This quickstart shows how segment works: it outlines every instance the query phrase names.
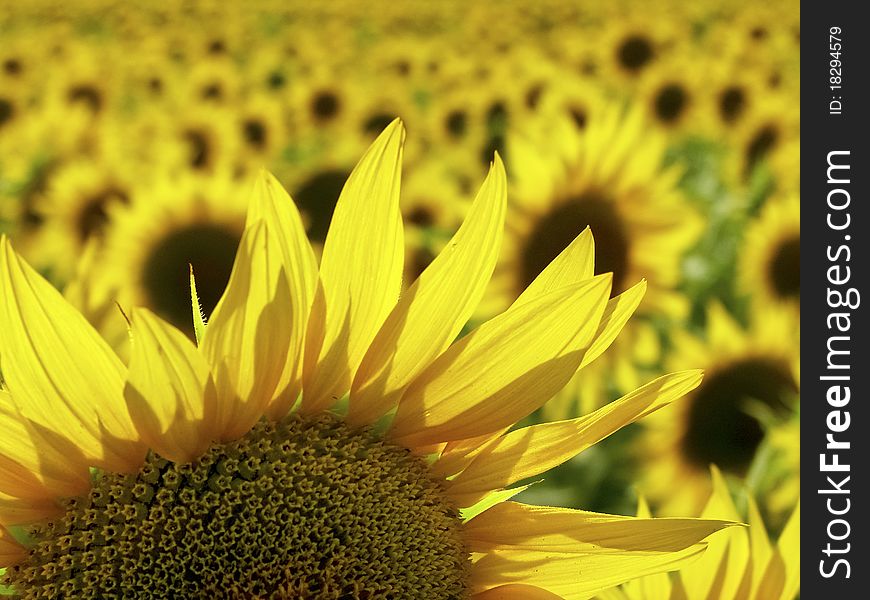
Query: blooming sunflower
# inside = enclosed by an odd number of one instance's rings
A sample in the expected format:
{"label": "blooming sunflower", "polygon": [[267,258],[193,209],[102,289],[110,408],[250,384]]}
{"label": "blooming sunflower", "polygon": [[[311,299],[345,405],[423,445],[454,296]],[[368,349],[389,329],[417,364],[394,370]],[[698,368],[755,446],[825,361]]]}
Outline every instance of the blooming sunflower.
{"label": "blooming sunflower", "polygon": [[[749,330],[743,328],[717,304],[708,310],[706,341],[685,332],[675,336],[675,350],[667,365],[671,369],[687,363],[702,365],[706,372],[705,381],[672,410],[663,411],[643,423],[645,432],[639,439],[638,455],[643,457],[646,490],[652,500],[660,504],[665,514],[696,514],[709,494],[709,464],[715,464],[727,474],[746,477],[767,436],[779,437],[774,433],[780,426],[789,432],[787,444],[781,437],[775,441],[779,451],[800,446],[798,432],[787,424],[798,407],[799,385],[799,356],[792,322],[780,313],[770,313],[758,318]],[[787,506],[793,505],[796,497],[779,498]],[[799,480],[799,470],[790,474],[790,480]]]}
{"label": "blooming sunflower", "polygon": [[772,199],[766,202],[759,216],[747,229],[745,247],[739,265],[743,290],[751,294],[752,300],[762,309],[775,309],[787,312],[799,323],[800,309],[800,201],[798,196],[787,196]]}
{"label": "blooming sunflower", "polygon": [[[511,302],[536,276],[588,226],[594,235],[599,249],[594,254],[594,272],[613,272],[613,294],[625,291],[631,282],[646,278],[649,291],[642,310],[643,316],[658,315],[679,318],[688,310],[688,301],[675,289],[680,277],[680,260],[701,231],[701,221],[677,190],[678,168],[663,166],[665,136],[647,129],[641,110],[636,108],[626,113],[621,110],[599,111],[581,132],[566,120],[555,120],[551,130],[546,122],[527,138],[510,138],[511,158],[514,169],[513,205],[507,220],[506,253],[495,271],[482,312],[498,311]],[[653,364],[658,358],[645,322],[627,328],[625,337],[608,359],[569,387],[557,403],[555,415],[562,417],[578,413],[572,400],[580,396],[582,413],[592,409],[605,395],[605,379],[615,380],[620,392],[637,386],[639,378],[635,364]],[[540,134],[548,143],[535,142]]]}
{"label": "blooming sunflower", "polygon": [[396,121],[377,139],[351,175],[338,202],[318,271],[297,210],[275,179],[265,174],[258,182],[230,281],[207,326],[197,319],[198,345],[145,308],[130,311],[132,352],[126,368],[81,316],[3,240],[0,244],[0,349],[6,385],[1,397],[0,556],[8,567],[4,582],[24,597],[79,597],[82,592],[150,598],[156,593],[173,597],[534,598],[547,594],[581,599],[631,578],[674,568],[703,551],[702,539],[729,523],[716,520],[631,518],[509,502],[506,486],[556,465],[632,420],[663,406],[698,384],[697,370],[665,376],[586,418],[507,431],[512,424],[535,409],[571,377],[585,355],[600,351],[611,276],[577,280],[570,253],[556,259],[509,310],[452,344],[481,294],[496,260],[505,209],[505,175],[498,157],[465,221],[446,249],[400,299],[403,244],[398,200],[403,128]]}
{"label": "blooming sunflower", "polygon": [[[607,590],[596,597],[600,600],[666,600],[716,598],[726,599],[737,598],[748,600],[793,600],[799,591],[800,581],[800,504],[795,506],[774,547],[771,542],[763,519],[754,498],[747,496],[749,528],[730,528],[711,537],[708,550],[703,557],[670,576],[666,574],[658,574],[633,580],[618,588]],[[714,466],[712,470],[713,491],[700,515],[704,518],[742,520],[719,470]],[[645,500],[641,498],[638,517],[650,517],[650,512]]]}
{"label": "blooming sunflower", "polygon": [[[115,299],[125,306],[134,305],[147,307],[175,325],[193,334],[190,324],[190,306],[185,298],[179,298],[171,291],[187,284],[191,265],[201,279],[199,293],[203,307],[208,313],[213,309],[221,295],[230,275],[235,253],[244,229],[248,190],[223,172],[210,178],[189,174],[173,177],[163,177],[151,184],[133,188],[128,205],[116,207],[105,230],[105,240],[100,259],[100,268],[86,272],[98,296],[108,297],[100,288],[116,290]],[[112,338],[109,332],[113,327],[105,323],[96,323],[104,336]],[[124,323],[113,310],[109,315],[115,324],[123,328]]]}

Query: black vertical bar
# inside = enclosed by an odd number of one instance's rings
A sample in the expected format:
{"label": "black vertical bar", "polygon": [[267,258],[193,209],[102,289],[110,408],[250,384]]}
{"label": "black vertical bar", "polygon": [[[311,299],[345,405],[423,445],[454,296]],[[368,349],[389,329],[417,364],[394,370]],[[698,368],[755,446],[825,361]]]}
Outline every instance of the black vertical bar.
{"label": "black vertical bar", "polygon": [[866,352],[870,349],[865,302],[870,302],[866,285],[870,261],[865,240],[870,227],[867,208],[870,173],[867,138],[870,132],[864,113],[870,109],[866,72],[870,63],[868,44],[870,25],[859,13],[865,4],[856,2],[802,2],[802,20],[807,23],[802,35],[801,93],[802,99],[802,293],[802,450],[801,597],[806,598],[864,598],[869,580],[867,514],[870,479],[866,466],[870,433],[868,386],[870,371]]}

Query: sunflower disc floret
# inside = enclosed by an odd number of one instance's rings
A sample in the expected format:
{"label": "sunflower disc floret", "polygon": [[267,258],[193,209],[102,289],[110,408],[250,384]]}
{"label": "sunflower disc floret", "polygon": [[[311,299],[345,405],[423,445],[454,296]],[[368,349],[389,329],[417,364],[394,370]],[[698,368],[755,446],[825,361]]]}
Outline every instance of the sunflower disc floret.
{"label": "sunflower disc floret", "polygon": [[32,531],[35,542],[26,561],[8,572],[7,578],[25,598],[94,597],[154,598],[154,589],[176,598],[463,598],[467,596],[468,554],[460,534],[458,511],[447,501],[441,485],[432,477],[426,463],[404,448],[386,443],[369,430],[353,430],[338,418],[326,413],[315,416],[292,415],[277,423],[260,421],[245,437],[230,443],[213,445],[199,460],[179,465],[152,453],[137,474],[102,474],[87,496],[68,500],[65,515]]}

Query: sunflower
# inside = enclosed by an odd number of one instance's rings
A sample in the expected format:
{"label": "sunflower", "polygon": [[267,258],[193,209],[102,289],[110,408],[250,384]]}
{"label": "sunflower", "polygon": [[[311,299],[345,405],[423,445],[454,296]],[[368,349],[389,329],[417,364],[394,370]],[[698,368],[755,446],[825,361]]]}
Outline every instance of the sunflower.
{"label": "sunflower", "polygon": [[53,175],[45,192],[39,200],[37,210],[43,220],[37,239],[31,245],[33,252],[30,260],[41,267],[50,268],[55,276],[67,281],[73,271],[75,258],[82,252],[85,244],[93,237],[101,240],[114,206],[129,204],[134,186],[133,180],[127,168],[114,161],[105,160],[80,159],[60,166]]}
{"label": "sunflower", "polygon": [[[794,600],[798,593],[800,584],[800,504],[795,506],[775,546],[771,542],[763,519],[754,498],[747,496],[749,528],[730,528],[711,537],[708,550],[702,557],[669,577],[665,574],[658,574],[631,581],[618,588],[607,590],[596,597],[600,600],[667,600],[713,598],[744,598],[748,600]],[[727,485],[719,470],[714,466],[712,470],[712,493],[701,513],[701,517],[739,521],[741,516],[733,501]],[[645,500],[641,498],[637,515],[648,519],[650,512]]]}
{"label": "sunflower", "polygon": [[639,519],[509,502],[505,486],[556,465],[625,424],[674,400],[699,383],[697,370],[665,376],[589,417],[505,432],[565,383],[610,327],[599,322],[608,304],[610,276],[578,280],[569,253],[558,258],[508,311],[452,344],[482,293],[495,262],[505,210],[505,175],[498,157],[464,223],[449,246],[400,300],[403,246],[398,200],[403,128],[396,121],[372,145],[350,177],[337,206],[318,271],[298,213],[278,182],[265,174],[259,179],[230,281],[207,326],[197,317],[197,345],[146,308],[130,311],[132,353],[126,368],[81,316],[3,240],[0,244],[0,317],[6,334],[0,343],[6,387],[0,403],[4,434],[0,447],[0,554],[8,567],[3,581],[25,597],[78,596],[82,590],[131,598],[154,596],[289,597],[519,598],[545,594],[581,599],[631,578],[676,568],[704,550],[700,541],[729,522],[691,519]]}
{"label": "sunflower", "polygon": [[[513,209],[508,216],[505,256],[495,271],[484,310],[498,311],[515,298],[576,236],[589,226],[598,244],[594,268],[596,272],[613,272],[613,294],[627,290],[628,282],[646,278],[649,291],[641,314],[680,317],[687,311],[687,301],[674,289],[679,281],[681,256],[701,232],[701,222],[676,188],[678,169],[663,166],[664,137],[646,129],[641,109],[633,109],[624,114],[622,110],[599,111],[581,132],[563,118],[551,129],[539,128],[534,139],[510,138],[514,172]],[[559,417],[575,414],[574,399],[579,391],[583,412],[603,399],[605,373],[618,375],[617,387],[621,392],[637,386],[638,378],[634,363],[654,364],[658,357],[650,354],[650,344],[638,344],[638,336],[651,341],[647,326],[629,326],[623,343],[604,364],[570,386],[553,407]],[[549,143],[534,142],[538,135]]]}
{"label": "sunflower", "polygon": [[284,107],[281,103],[271,99],[261,92],[252,95],[240,109],[236,121],[238,134],[240,138],[244,156],[250,162],[267,163],[274,159],[279,149],[285,146],[289,138],[288,119],[284,112]]}
{"label": "sunflower", "polygon": [[[662,412],[644,423],[645,432],[638,441],[638,456],[643,457],[646,488],[651,500],[660,503],[665,514],[695,514],[709,494],[709,464],[715,464],[726,473],[740,477],[747,477],[765,441],[780,426],[786,426],[797,408],[799,391],[799,356],[792,321],[780,313],[760,314],[749,330],[743,329],[720,305],[712,305],[708,311],[706,341],[686,333],[676,335],[674,352],[667,365],[671,369],[683,364],[702,365],[706,372],[705,381],[674,409]],[[800,443],[792,428],[788,429],[792,432],[787,445],[794,447]],[[799,471],[790,474],[792,479],[799,479]],[[796,498],[787,498],[788,504]]]}
{"label": "sunflower", "polygon": [[664,19],[650,19],[645,16],[633,16],[622,14],[618,16],[611,15],[611,23],[618,25],[604,29],[600,42],[606,54],[601,75],[605,77],[618,76],[628,85],[634,84],[640,75],[657,63],[668,51],[675,38],[673,24]]}
{"label": "sunflower", "polygon": [[345,131],[352,128],[354,122],[358,121],[358,117],[361,94],[357,93],[357,84],[350,78],[323,68],[300,80],[298,85],[291,89],[289,96],[296,125],[301,133],[313,133],[336,129]]}
{"label": "sunflower", "polygon": [[795,323],[799,323],[800,311],[800,200],[797,195],[769,199],[756,220],[747,228],[745,246],[739,265],[739,269],[743,290],[748,293],[760,309],[774,309],[786,312],[794,317]]}
{"label": "sunflower", "polygon": [[202,105],[190,105],[170,120],[158,119],[162,127],[174,133],[174,138],[164,142],[164,149],[159,153],[165,156],[165,161],[177,169],[201,174],[212,173],[233,167],[243,154],[238,151],[243,138],[232,128],[237,116],[235,111],[218,106]]}
{"label": "sunflower", "polygon": [[462,217],[468,205],[467,196],[456,177],[451,176],[450,167],[442,160],[430,160],[413,169],[405,168],[400,206],[404,224],[406,254],[404,284],[409,287],[442,250],[462,222]]}
{"label": "sunflower", "polygon": [[111,45],[97,50],[83,43],[73,43],[61,57],[50,62],[51,74],[47,91],[48,101],[55,106],[57,110],[67,112],[80,112],[87,116],[90,124],[113,109],[118,96],[117,81],[117,54]]}
{"label": "sunflower", "polygon": [[672,55],[659,61],[655,66],[644,73],[639,82],[639,93],[651,121],[667,131],[682,131],[688,128],[697,128],[700,106],[700,97],[703,86],[701,69],[695,57],[682,53]]}
{"label": "sunflower", "polygon": [[[792,102],[792,96],[784,97],[765,95],[749,119],[745,119],[733,132],[733,143],[737,148],[730,158],[729,175],[732,181],[740,183],[751,183],[753,178],[762,166],[770,167],[770,165],[783,160],[782,153],[799,149],[800,127],[800,108]],[[793,173],[788,175],[793,178]]]}
{"label": "sunflower", "polygon": [[[186,104],[199,105],[225,105],[232,106],[238,101],[239,93],[239,75],[235,66],[229,58],[218,55],[207,58],[203,57],[193,57],[191,65],[191,72],[186,74],[184,81],[187,87],[184,93]],[[212,44],[217,42],[210,40]]]}
{"label": "sunflower", "polygon": [[[134,188],[128,205],[113,213],[111,225],[107,228],[99,268],[89,272],[97,289],[116,288],[117,299],[121,304],[147,307],[178,327],[186,329],[191,335],[189,304],[172,292],[188,281],[190,266],[201,276],[200,299],[207,312],[214,308],[229,278],[236,249],[243,234],[248,190],[226,174],[205,178],[186,174],[175,177],[165,177],[149,185]],[[108,313],[115,326],[100,323],[100,330],[108,337],[124,321],[115,313]]]}

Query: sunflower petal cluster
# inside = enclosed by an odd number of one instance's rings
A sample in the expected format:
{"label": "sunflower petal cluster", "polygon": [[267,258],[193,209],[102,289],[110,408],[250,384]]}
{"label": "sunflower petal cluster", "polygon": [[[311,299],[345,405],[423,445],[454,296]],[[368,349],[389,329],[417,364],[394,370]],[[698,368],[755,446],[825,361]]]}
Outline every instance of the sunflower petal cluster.
{"label": "sunflower petal cluster", "polygon": [[[113,569],[122,558],[107,540],[110,535],[94,495],[92,472],[143,477],[154,456],[177,465],[195,465],[218,446],[242,439],[263,420],[277,422],[291,414],[303,419],[339,411],[348,428],[366,428],[384,420],[383,442],[414,456],[430,456],[429,468],[450,504],[464,511],[465,520],[455,519],[471,565],[466,595],[477,598],[520,597],[546,593],[581,599],[633,577],[673,569],[703,551],[702,539],[729,523],[721,520],[631,518],[510,502],[511,485],[560,464],[623,426],[668,404],[699,384],[700,371],[668,374],[583,418],[510,429],[518,421],[542,405],[571,378],[584,361],[604,351],[634,307],[610,296],[611,278],[576,266],[592,263],[590,235],[580,236],[543,271],[508,310],[455,341],[481,296],[497,259],[506,206],[506,174],[498,157],[455,237],[416,281],[402,294],[403,230],[398,203],[404,128],[396,120],[380,135],[351,174],[338,200],[319,266],[294,203],[271,175],[263,172],[258,179],[230,279],[197,344],[148,309],[130,310],[131,355],[127,366],[68,302],[18,255],[4,237],[0,254],[4,432],[0,469],[0,520],[4,527],[0,546],[12,585],[31,581],[36,547],[10,537],[17,526],[72,515],[68,498],[89,497],[96,518],[72,553],[94,553],[103,568]],[[22,593],[39,597],[82,572],[50,561],[58,576]],[[127,498],[132,511],[154,511],[157,496],[179,487],[164,476],[153,499]],[[234,464],[256,498],[257,472],[243,453]],[[211,490],[221,489],[222,461],[207,479]],[[323,557],[357,550],[339,545]],[[33,537],[44,536],[45,525],[30,530]],[[158,553],[154,563],[171,560]]]}
{"label": "sunflower petal cluster", "polygon": [[[752,496],[746,497],[748,527],[730,529],[712,536],[708,550],[703,557],[673,575],[661,574],[637,579],[617,588],[610,589],[596,596],[599,600],[664,600],[684,598],[741,598],[749,600],[790,600],[798,594],[800,586],[800,502],[792,507],[788,520],[775,543],[771,541],[758,505]],[[713,490],[702,512],[701,516],[740,520],[741,515],[718,468],[712,467]],[[637,516],[650,516],[649,507],[642,497]]]}

